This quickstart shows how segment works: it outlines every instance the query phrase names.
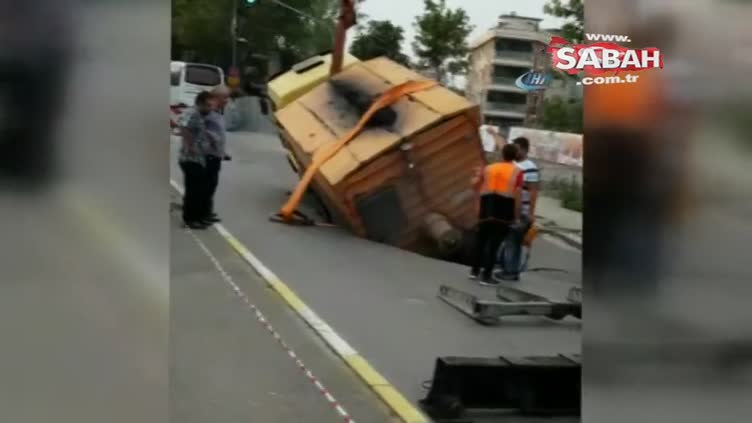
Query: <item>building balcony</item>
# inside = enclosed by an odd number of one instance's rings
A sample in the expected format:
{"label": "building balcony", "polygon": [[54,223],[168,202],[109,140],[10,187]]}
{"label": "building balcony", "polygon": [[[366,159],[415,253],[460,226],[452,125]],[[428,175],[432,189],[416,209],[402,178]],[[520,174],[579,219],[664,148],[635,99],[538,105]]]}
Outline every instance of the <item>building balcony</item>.
{"label": "building balcony", "polygon": [[486,101],[484,105],[484,112],[493,113],[509,113],[525,115],[528,109],[527,103],[520,103],[498,102],[494,102]]}
{"label": "building balcony", "polygon": [[496,50],[496,52],[494,60],[497,62],[505,62],[524,63],[529,65],[533,65],[534,53],[531,51],[527,52],[523,52],[510,50]]}
{"label": "building balcony", "polygon": [[504,76],[493,76],[491,81],[493,85],[511,85],[515,86],[515,83],[517,78],[516,77]]}
{"label": "building balcony", "polygon": [[513,93],[524,94],[527,92],[519,87],[515,84],[517,78],[509,77],[493,77],[490,82],[487,88],[488,90],[493,91],[509,92]]}
{"label": "building balcony", "polygon": [[518,87],[515,82],[517,78],[513,77],[492,77],[487,87],[487,90],[492,91],[509,92],[507,93],[525,94],[526,91]]}

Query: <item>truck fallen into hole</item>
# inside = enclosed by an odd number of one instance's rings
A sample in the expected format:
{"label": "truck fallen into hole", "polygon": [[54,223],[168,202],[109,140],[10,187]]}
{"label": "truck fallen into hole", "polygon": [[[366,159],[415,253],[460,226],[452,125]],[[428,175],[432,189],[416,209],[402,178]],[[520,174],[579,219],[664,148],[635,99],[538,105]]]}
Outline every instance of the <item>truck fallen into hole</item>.
{"label": "truck fallen into hole", "polygon": [[[372,117],[361,132],[320,166],[308,187],[321,201],[335,223],[362,237],[440,259],[467,263],[477,218],[477,199],[471,183],[474,169],[486,163],[479,136],[480,109],[461,96],[442,86],[436,86],[404,96]],[[421,81],[427,79],[413,71],[385,58],[361,62],[348,56],[343,70],[330,79],[326,73],[329,55],[307,61],[269,82],[270,96],[275,107],[275,120],[283,146],[288,150],[291,164],[301,176],[317,156],[352,130],[374,100],[389,89],[409,81]]]}

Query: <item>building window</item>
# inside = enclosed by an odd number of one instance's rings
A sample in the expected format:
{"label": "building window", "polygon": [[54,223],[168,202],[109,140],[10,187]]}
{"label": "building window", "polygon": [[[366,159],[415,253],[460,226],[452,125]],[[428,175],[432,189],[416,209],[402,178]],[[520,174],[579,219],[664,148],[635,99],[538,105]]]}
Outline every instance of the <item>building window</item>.
{"label": "building window", "polygon": [[496,41],[496,50],[501,52],[506,51],[516,52],[523,53],[533,53],[533,43],[529,41],[512,39],[505,39],[503,38]]}
{"label": "building window", "polygon": [[516,79],[530,70],[525,67],[503,66],[496,65],[498,66],[494,66],[494,78],[503,79],[507,79],[511,78]]}
{"label": "building window", "polygon": [[526,104],[527,100],[527,94],[507,92],[489,91],[486,98],[488,102],[499,103],[522,104]]}

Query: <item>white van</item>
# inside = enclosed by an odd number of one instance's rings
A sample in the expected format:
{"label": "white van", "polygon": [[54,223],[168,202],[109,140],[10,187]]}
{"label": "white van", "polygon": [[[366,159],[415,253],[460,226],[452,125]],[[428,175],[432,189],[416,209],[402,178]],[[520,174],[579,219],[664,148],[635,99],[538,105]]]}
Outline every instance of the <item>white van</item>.
{"label": "white van", "polygon": [[170,105],[173,106],[183,105],[188,106],[193,106],[195,98],[201,91],[210,91],[217,86],[224,85],[225,79],[223,71],[220,67],[208,64],[190,63],[175,61],[171,61],[171,74]]}

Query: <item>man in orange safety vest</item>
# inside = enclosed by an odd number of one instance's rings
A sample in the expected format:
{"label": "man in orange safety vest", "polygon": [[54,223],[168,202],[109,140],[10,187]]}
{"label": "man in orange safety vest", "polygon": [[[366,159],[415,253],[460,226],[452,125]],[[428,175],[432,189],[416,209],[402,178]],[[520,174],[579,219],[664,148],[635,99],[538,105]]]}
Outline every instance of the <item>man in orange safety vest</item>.
{"label": "man in orange safety vest", "polygon": [[490,164],[483,169],[479,169],[473,181],[476,189],[480,191],[479,218],[476,242],[472,258],[470,277],[474,280],[479,278],[482,285],[493,286],[492,272],[496,262],[498,249],[506,236],[511,226],[519,223],[521,215],[521,190],[523,183],[523,174],[521,170],[515,163],[518,153],[518,147],[513,144],[507,144],[502,149],[502,162]]}

